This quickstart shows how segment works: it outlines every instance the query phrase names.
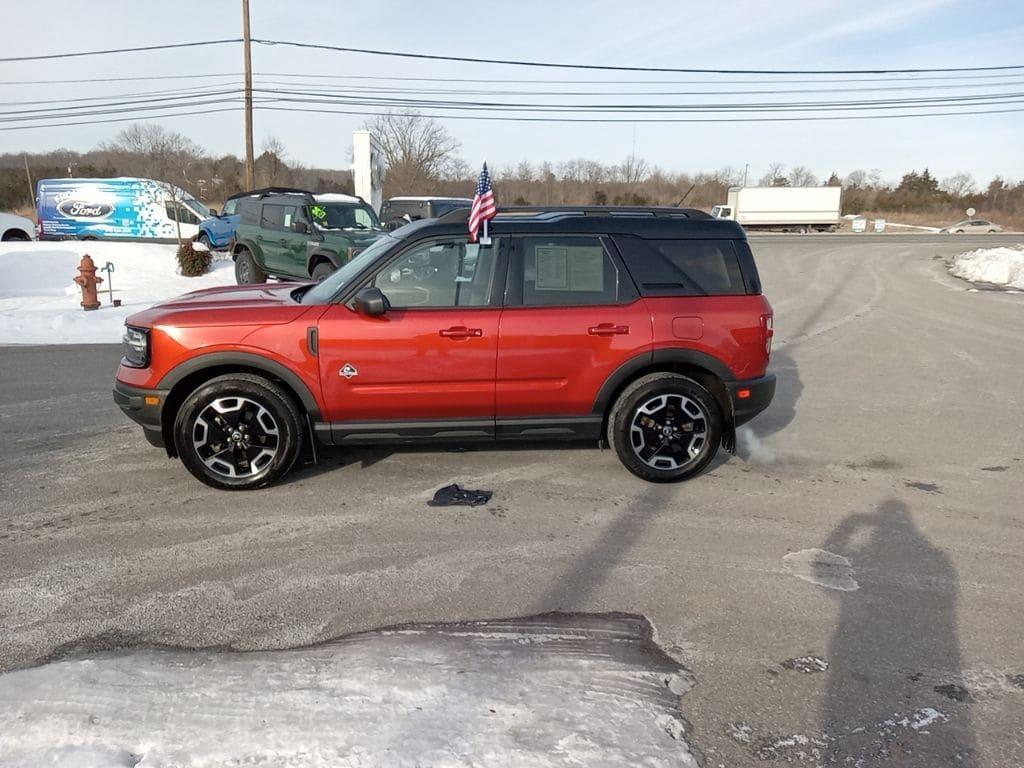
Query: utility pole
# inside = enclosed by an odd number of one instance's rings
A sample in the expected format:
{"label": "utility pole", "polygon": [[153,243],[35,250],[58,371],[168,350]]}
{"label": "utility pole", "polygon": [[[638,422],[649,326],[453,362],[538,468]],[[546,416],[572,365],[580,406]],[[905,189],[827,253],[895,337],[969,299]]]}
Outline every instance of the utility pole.
{"label": "utility pole", "polygon": [[242,0],[243,22],[245,89],[244,99],[245,107],[246,163],[246,179],[247,189],[251,190],[255,188],[255,171],[254,164],[252,103],[252,74],[249,6],[249,0]]}
{"label": "utility pole", "polygon": [[747,187],[748,174],[749,168],[749,163],[746,163],[745,166],[743,180],[743,187]]}
{"label": "utility pole", "polygon": [[35,206],[35,192],[29,167],[27,156],[27,154],[23,154],[25,168],[29,191],[29,201]]}

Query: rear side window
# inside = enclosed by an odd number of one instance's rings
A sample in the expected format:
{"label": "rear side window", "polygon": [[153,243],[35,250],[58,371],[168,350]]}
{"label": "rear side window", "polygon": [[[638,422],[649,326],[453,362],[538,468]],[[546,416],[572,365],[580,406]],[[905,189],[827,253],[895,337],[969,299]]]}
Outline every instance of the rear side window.
{"label": "rear side window", "polygon": [[741,268],[735,242],[731,240],[706,240],[694,239],[648,240],[633,236],[616,236],[615,240],[630,272],[644,296],[740,295],[750,293]]}

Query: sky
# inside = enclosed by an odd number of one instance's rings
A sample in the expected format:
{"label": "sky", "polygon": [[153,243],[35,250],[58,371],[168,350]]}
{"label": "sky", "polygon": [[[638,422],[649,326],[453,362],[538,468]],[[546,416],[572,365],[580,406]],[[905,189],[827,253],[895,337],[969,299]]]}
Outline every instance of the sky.
{"label": "sky", "polygon": [[[611,65],[748,69],[843,69],[1024,65],[1024,4],[1016,0],[886,0],[791,2],[738,0],[728,3],[609,1],[555,3],[532,0],[485,6],[469,2],[375,2],[251,0],[252,34],[257,37],[437,54]],[[473,167],[486,158],[492,166],[586,158],[613,164],[632,153],[671,172],[747,167],[753,181],[773,162],[808,166],[820,177],[878,168],[883,179],[896,181],[907,169],[929,167],[939,178],[966,171],[983,185],[994,176],[1024,179],[1024,111],[999,114],[816,122],[656,124],[629,121],[616,124],[495,122],[447,119],[441,121],[462,143],[461,155]],[[49,4],[44,24],[32,3],[7,4],[4,27],[20,33],[5,36],[3,57],[237,37],[241,31],[240,0],[176,0],[174,4],[107,0],[102,5],[61,0]],[[600,73],[416,60],[255,45],[252,64],[257,76],[271,73],[396,78],[482,78],[503,89],[612,88],[626,92],[610,101],[637,100],[636,93],[654,89],[698,90],[723,86],[685,84],[680,81],[709,78],[695,75]],[[112,77],[242,72],[241,46],[223,46],[37,62],[0,62],[0,101],[10,103],[101,96],[177,87],[203,81],[111,82]],[[351,163],[351,132],[364,122],[365,116],[256,111],[256,150],[270,136],[284,143],[290,160],[314,166],[344,168]],[[128,123],[0,131],[0,152],[91,149]],[[244,153],[241,111],[156,120],[216,153]],[[499,79],[641,79],[654,84],[612,86],[495,83]],[[998,91],[1024,93],[1024,71],[1007,78]],[[800,99],[851,98],[830,92],[834,85],[822,84],[822,93],[789,97]],[[401,85],[403,81],[359,81],[372,87]],[[424,84],[436,88],[471,87],[441,81]],[[486,98],[535,101],[528,95]],[[884,98],[894,94],[857,94],[861,98]],[[669,101],[702,99],[677,95]],[[962,89],[922,95],[965,93]]]}

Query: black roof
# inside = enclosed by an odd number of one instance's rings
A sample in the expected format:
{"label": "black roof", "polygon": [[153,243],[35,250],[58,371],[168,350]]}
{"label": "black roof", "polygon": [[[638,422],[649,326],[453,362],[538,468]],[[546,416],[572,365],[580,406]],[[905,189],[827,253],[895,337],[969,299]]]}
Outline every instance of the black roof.
{"label": "black roof", "polygon": [[359,200],[365,203],[361,197],[347,193],[341,193],[330,191],[313,192],[303,189],[284,187],[267,187],[254,190],[236,193],[228,197],[227,200],[238,199],[252,197],[260,199],[268,197],[278,196],[299,195],[303,196],[311,202],[314,201],[315,196],[325,194],[342,194]]}
{"label": "black roof", "polygon": [[[746,233],[736,221],[716,219],[698,209],[676,208],[598,206],[558,206],[554,207],[518,207],[502,208],[490,225],[490,230],[494,235],[517,233],[542,232],[546,234],[633,234],[645,238],[746,239]],[[468,209],[457,209],[437,219],[419,220],[397,230],[393,235],[404,239],[413,235],[422,236],[428,228],[431,234],[445,235],[466,232],[469,213]]]}

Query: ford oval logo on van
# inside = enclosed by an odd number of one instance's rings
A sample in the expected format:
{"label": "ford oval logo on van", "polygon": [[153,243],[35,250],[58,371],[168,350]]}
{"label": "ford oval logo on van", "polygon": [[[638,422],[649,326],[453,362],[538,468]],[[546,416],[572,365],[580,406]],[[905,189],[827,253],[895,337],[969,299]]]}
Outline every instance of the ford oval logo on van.
{"label": "ford oval logo on van", "polygon": [[69,199],[62,202],[58,205],[58,209],[61,214],[67,217],[78,219],[86,219],[90,220],[103,219],[111,216],[114,211],[114,206],[106,203],[96,203]]}

